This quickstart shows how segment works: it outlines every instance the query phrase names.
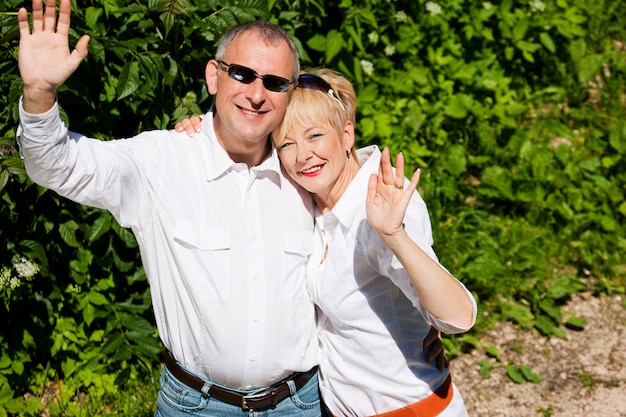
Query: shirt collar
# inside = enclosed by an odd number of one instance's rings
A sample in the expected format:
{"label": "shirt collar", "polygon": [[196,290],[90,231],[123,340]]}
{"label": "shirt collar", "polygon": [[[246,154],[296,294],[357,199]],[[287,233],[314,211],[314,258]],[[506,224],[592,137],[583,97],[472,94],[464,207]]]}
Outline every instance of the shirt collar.
{"label": "shirt collar", "polygon": [[357,150],[357,156],[362,165],[357,174],[348,186],[339,200],[330,213],[336,217],[338,222],[345,227],[349,226],[354,219],[358,210],[365,209],[364,205],[366,200],[367,192],[367,186],[371,174],[378,172],[381,153],[377,145],[371,145]]}
{"label": "shirt collar", "polygon": [[[233,161],[221,145],[216,136],[213,123],[213,115],[214,107],[206,114],[202,121],[202,132],[206,132],[209,138],[208,145],[208,153],[207,157],[210,162],[205,165],[207,181],[211,181],[219,178],[225,175],[231,170],[236,169],[239,164]],[[281,172],[280,161],[273,143],[271,143],[271,150],[268,156],[258,165],[249,169],[260,177],[265,175],[272,180],[279,186],[281,185]]]}

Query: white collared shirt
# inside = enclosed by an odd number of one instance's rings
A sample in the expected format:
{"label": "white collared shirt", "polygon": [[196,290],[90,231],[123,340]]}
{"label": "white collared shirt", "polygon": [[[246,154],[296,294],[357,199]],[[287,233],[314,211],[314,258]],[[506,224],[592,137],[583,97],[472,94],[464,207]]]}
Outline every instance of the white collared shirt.
{"label": "white collared shirt", "polygon": [[[359,150],[357,155],[363,166],[331,212],[323,215],[318,212],[316,218],[322,236],[328,247],[325,261],[321,264],[312,257],[308,279],[308,286],[312,299],[319,306],[318,325],[322,357],[320,363],[320,390],[325,401],[335,416],[370,416],[401,408],[423,399],[443,383],[448,374],[447,369],[441,373],[433,364],[425,362],[422,344],[431,323],[445,333],[459,333],[470,329],[456,327],[433,316],[423,307],[402,265],[367,222],[365,201],[369,176],[379,171],[380,151],[375,145]],[[431,225],[425,203],[416,191],[409,205],[404,221],[406,230],[414,241],[433,259],[438,260],[432,248]],[[461,396],[457,394],[442,416],[457,416],[466,415]],[[468,290],[467,294],[474,304],[474,320],[476,312],[475,300]]]}
{"label": "white collared shirt", "polygon": [[310,195],[292,184],[282,172],[275,150],[258,166],[251,169],[230,159],[215,137],[211,112],[204,118],[202,132],[193,138],[171,131],[150,131],[126,140],[102,141],[69,132],[60,119],[57,105],[45,114],[35,115],[25,113],[20,103],[19,143],[28,174],[36,182],[76,202],[109,210],[121,225],[131,228],[138,242],[144,267],[148,276],[157,326],[164,345],[189,370],[224,385],[244,389],[268,386],[294,372],[308,370],[318,363],[314,308],[308,297],[305,282],[305,264],[312,249],[313,205]]}

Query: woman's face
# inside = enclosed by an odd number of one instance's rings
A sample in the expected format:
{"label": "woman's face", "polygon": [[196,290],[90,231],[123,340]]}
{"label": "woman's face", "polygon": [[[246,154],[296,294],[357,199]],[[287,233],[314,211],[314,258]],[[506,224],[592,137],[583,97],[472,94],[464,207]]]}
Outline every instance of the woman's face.
{"label": "woman's face", "polygon": [[278,151],[283,167],[291,178],[308,191],[324,200],[336,201],[343,193],[355,174],[353,163],[355,159],[347,157],[346,150],[351,149],[354,139],[353,124],[347,120],[341,130],[334,128],[329,122],[323,123],[296,123],[293,128],[287,134],[282,142],[278,144]]}

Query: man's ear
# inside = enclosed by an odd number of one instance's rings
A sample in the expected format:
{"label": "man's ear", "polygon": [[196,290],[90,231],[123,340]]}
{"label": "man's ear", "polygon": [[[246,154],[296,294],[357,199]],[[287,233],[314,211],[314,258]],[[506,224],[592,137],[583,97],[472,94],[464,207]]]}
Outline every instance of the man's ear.
{"label": "man's ear", "polygon": [[217,91],[217,86],[218,68],[219,64],[216,60],[212,59],[207,63],[205,70],[205,77],[208,91],[210,95],[215,95]]}

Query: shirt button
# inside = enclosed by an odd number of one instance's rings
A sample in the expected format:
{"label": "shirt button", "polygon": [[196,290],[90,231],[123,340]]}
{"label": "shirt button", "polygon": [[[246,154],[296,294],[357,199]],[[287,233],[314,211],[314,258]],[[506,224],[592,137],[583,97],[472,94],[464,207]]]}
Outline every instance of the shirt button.
{"label": "shirt button", "polygon": [[253,321],[255,322],[259,322],[260,319],[258,315],[256,315],[253,317]]}
{"label": "shirt button", "polygon": [[250,357],[250,361],[253,362],[255,362],[257,360],[257,356],[255,355],[251,355]]}

